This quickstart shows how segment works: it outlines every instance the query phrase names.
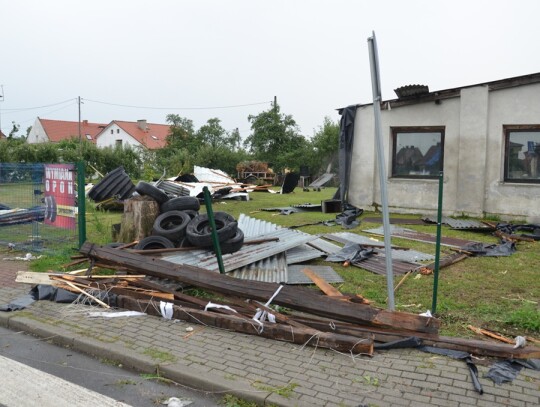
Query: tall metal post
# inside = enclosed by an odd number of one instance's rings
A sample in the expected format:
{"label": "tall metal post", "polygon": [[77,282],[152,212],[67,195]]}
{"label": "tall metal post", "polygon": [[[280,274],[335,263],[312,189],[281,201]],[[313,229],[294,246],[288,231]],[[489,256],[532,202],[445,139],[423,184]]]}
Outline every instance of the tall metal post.
{"label": "tall metal post", "polygon": [[220,273],[225,275],[225,270],[222,257],[221,250],[216,228],[215,221],[209,189],[205,186],[203,189],[204,200],[211,229],[211,233],[213,245],[217,260]]}
{"label": "tall metal post", "polygon": [[81,122],[81,99],[79,95],[78,98],[78,130],[79,150],[79,159],[82,160],[82,141]]}
{"label": "tall metal post", "polygon": [[443,193],[443,171],[439,171],[439,176],[438,203],[437,222],[436,245],[435,261],[434,268],[434,284],[433,291],[432,308],[431,312],[433,315],[436,313],[437,299],[438,286],[439,268],[440,255],[441,237],[442,213]]}
{"label": "tall metal post", "polygon": [[394,296],[394,289],[392,259],[391,244],[391,236],[387,195],[386,177],[386,171],[384,155],[384,147],[382,138],[380,105],[382,100],[381,95],[380,75],[379,70],[378,54],[375,34],[374,31],[372,37],[368,37],[371,77],[372,83],[373,101],[374,117],[378,167],[380,189],[382,206],[385,254],[387,283],[388,309],[392,311],[395,309]]}
{"label": "tall metal post", "polygon": [[79,248],[83,245],[86,240],[86,224],[85,185],[85,167],[83,161],[79,161],[76,163],[77,175],[77,195],[78,217],[78,226]]}

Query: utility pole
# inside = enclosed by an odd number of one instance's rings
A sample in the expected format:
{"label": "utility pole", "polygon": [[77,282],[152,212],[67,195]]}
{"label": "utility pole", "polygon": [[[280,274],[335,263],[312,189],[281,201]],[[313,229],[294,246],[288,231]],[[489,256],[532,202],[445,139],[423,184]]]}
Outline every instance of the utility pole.
{"label": "utility pole", "polygon": [[78,128],[79,148],[79,159],[82,160],[82,142],[81,123],[81,98],[82,97],[78,96]]}
{"label": "utility pole", "polygon": [[[0,85],[0,102],[3,102],[4,100],[4,94],[3,85]],[[0,108],[0,133],[2,133],[1,118],[1,105]]]}

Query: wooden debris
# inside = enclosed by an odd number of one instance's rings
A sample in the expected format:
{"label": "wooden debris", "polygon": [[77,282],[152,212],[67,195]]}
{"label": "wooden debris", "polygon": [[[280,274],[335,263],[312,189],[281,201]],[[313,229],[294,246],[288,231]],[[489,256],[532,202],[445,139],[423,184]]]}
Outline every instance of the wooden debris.
{"label": "wooden debris", "polygon": [[514,340],[501,335],[488,330],[472,326],[473,325],[468,325],[468,329],[469,329],[478,334],[484,335],[500,341],[503,342],[510,344],[515,344]]}
{"label": "wooden debris", "polygon": [[[149,259],[142,255],[101,247],[87,242],[81,247],[80,251],[94,259],[106,264],[127,268],[132,271],[162,278],[166,278],[223,294],[230,295],[262,301],[267,301],[272,296],[279,286],[278,284],[236,279],[227,275],[214,273],[197,267],[186,265],[179,265],[155,258]],[[325,317],[343,321],[405,329],[414,332],[437,333],[440,324],[439,319],[401,312],[396,312],[375,308],[368,305],[341,301],[326,297],[304,287],[284,286],[274,300],[275,304]]]}
{"label": "wooden debris", "polygon": [[[322,332],[317,329],[293,327],[277,323],[257,323],[253,320],[247,320],[237,315],[221,315],[214,312],[173,306],[173,318],[194,323],[202,323],[206,325],[232,330],[239,332],[256,335],[277,340],[300,344],[332,349],[343,352],[358,354],[373,355],[373,338],[369,334],[364,338],[339,334]],[[149,301],[136,300],[125,296],[118,296],[118,303],[121,308],[146,312],[152,315],[161,316],[159,309],[159,304],[153,304]]]}

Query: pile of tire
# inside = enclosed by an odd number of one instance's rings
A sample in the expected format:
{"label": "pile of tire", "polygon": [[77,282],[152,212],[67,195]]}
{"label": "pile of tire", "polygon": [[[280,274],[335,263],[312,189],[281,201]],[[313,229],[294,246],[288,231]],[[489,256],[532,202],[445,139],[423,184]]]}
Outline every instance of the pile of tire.
{"label": "pile of tire", "polygon": [[[151,184],[142,181],[134,188],[137,193],[153,198],[160,206],[160,213],[156,218],[154,222],[151,235],[141,240],[134,248],[144,250],[180,247],[195,247],[213,250],[212,231],[208,214],[199,214],[200,202],[196,197],[184,196],[171,198],[164,192]],[[244,240],[244,233],[238,228],[238,224],[233,216],[224,212],[214,212],[214,218],[218,240],[222,254],[234,253],[242,247]]]}
{"label": "pile of tire", "polygon": [[135,191],[135,186],[122,166],[121,166],[104,175],[106,176],[98,183],[93,186],[88,193],[88,197],[97,202],[101,202],[110,198],[116,197],[120,200],[125,200],[132,196]]}

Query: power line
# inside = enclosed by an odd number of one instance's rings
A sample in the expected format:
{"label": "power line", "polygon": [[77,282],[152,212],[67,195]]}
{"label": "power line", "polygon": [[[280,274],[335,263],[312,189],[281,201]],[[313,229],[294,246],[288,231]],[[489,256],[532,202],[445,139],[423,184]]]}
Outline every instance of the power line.
{"label": "power line", "polygon": [[164,110],[204,110],[223,109],[243,107],[253,106],[267,104],[272,102],[268,101],[252,103],[235,105],[222,106],[202,107],[158,107],[144,106],[128,105],[112,103],[87,99],[82,99],[90,102],[96,103],[114,106],[143,109]]}
{"label": "power line", "polygon": [[55,106],[67,103],[67,102],[71,102],[75,99],[68,99],[61,102],[45,105],[33,107],[18,108],[4,109],[2,110],[5,111],[9,111],[13,113],[21,111],[31,110],[49,107]]}

